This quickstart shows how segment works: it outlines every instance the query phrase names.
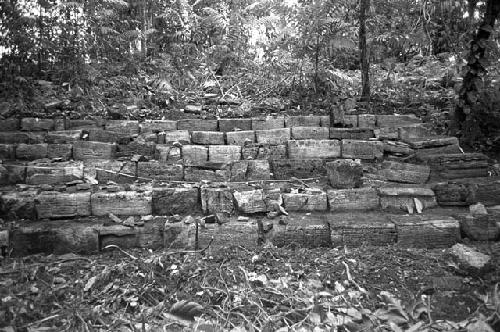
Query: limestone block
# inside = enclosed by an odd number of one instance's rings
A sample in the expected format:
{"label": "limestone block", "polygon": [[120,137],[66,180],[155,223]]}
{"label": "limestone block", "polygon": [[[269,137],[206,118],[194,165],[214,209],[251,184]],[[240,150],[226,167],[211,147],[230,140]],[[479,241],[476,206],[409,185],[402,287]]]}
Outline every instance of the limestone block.
{"label": "limestone block", "polygon": [[271,116],[268,116],[264,118],[252,118],[252,130],[268,130],[275,129],[284,128],[285,124],[285,121],[283,116],[279,116],[275,117]]}
{"label": "limestone block", "polygon": [[261,189],[255,189],[257,190],[236,191],[233,193],[237,208],[239,212],[248,214],[264,212],[268,211],[268,209],[265,198],[264,191]]}
{"label": "limestone block", "polygon": [[459,145],[448,145],[444,146],[431,148],[419,149],[413,151],[415,151],[415,155],[418,160],[421,160],[431,156],[434,155],[462,154],[462,151]]}
{"label": "limestone block", "polygon": [[311,139],[329,139],[329,129],[326,127],[316,127],[311,126],[307,127],[292,127],[291,130],[291,138],[296,140]]}
{"label": "limestone block", "polygon": [[447,182],[443,183],[439,183],[433,186],[433,190],[435,194],[438,204],[442,206],[467,206],[473,204],[477,202],[476,194],[476,190],[473,189],[473,187],[466,183],[454,183]]}
{"label": "limestone block", "polygon": [[137,165],[135,162],[127,161],[115,161],[117,162],[112,162],[100,164],[96,164],[96,179],[100,182],[98,183],[104,184],[110,181],[121,184],[132,183],[136,180]]}
{"label": "limestone block", "polygon": [[383,143],[378,141],[373,141],[353,140],[343,139],[342,142],[342,158],[363,159],[379,159],[383,157]]}
{"label": "limestone block", "polygon": [[224,182],[229,181],[230,176],[229,171],[224,169],[222,170],[205,169],[196,167],[192,167],[186,166],[184,169],[184,181],[195,182],[205,181],[218,182]]}
{"label": "limestone block", "polygon": [[421,149],[430,148],[449,145],[459,145],[458,138],[455,137],[441,136],[429,137],[420,138],[408,139],[404,141],[409,144],[411,148],[417,149]]}
{"label": "limestone block", "polygon": [[35,198],[37,195],[36,191],[31,191],[15,192],[15,191],[3,193],[0,196],[0,216],[4,219],[9,220],[26,219],[31,220],[35,220],[37,217],[35,206]]}
{"label": "limestone block", "polygon": [[72,153],[73,145],[71,144],[49,144],[47,148],[47,157],[51,159],[55,158],[59,158],[65,161],[71,159],[72,157]]}
{"label": "limestone block", "polygon": [[320,116],[320,126],[323,127],[330,127],[330,116]]}
{"label": "limestone block", "polygon": [[441,180],[462,178],[483,177],[488,177],[489,158],[485,155],[480,153],[457,153],[455,154],[434,154],[426,156],[421,156],[417,159],[429,165],[431,169],[431,180]]}
{"label": "limestone block", "polygon": [[398,128],[398,133],[399,139],[404,141],[408,140],[424,138],[428,137],[433,136],[433,134],[431,130],[427,128],[424,124],[413,124],[415,125],[411,125],[403,126]]}
{"label": "limestone block", "polygon": [[11,144],[0,144],[0,160],[10,160],[15,159],[15,145]]}
{"label": "limestone block", "polygon": [[474,241],[494,241],[498,239],[500,235],[500,224],[498,223],[499,219],[497,214],[477,215],[468,214],[466,215],[458,215],[457,217],[460,223],[460,228],[463,233],[470,239]]}
{"label": "limestone block", "polygon": [[383,168],[377,173],[389,181],[404,183],[415,183],[415,184],[427,182],[430,174],[430,167],[427,165],[420,165],[416,164],[402,163],[394,161],[384,161],[381,166]]}
{"label": "limestone block", "polygon": [[410,155],[414,153],[414,150],[410,148],[408,144],[402,142],[396,141],[385,141],[383,142],[384,146],[384,151],[385,153],[392,154],[398,156],[406,156]]}
{"label": "limestone block", "polygon": [[36,132],[0,132],[0,144],[22,144],[20,143],[29,144],[38,144],[44,142],[45,133]]}
{"label": "limestone block", "polygon": [[143,133],[157,133],[162,132],[173,131],[177,130],[177,121],[167,120],[146,120],[142,123],[140,123],[140,132]]}
{"label": "limestone block", "polygon": [[134,120],[108,120],[105,125],[106,130],[117,132],[129,135],[135,135],[139,134],[139,125],[138,121]]}
{"label": "limestone block", "polygon": [[204,146],[194,145],[182,145],[182,158],[186,165],[198,165],[203,164],[208,161],[208,147]]}
{"label": "limestone block", "polygon": [[375,128],[376,124],[376,115],[370,114],[359,114],[358,117],[358,126],[361,128]]}
{"label": "limestone block", "polygon": [[379,198],[375,189],[371,188],[358,188],[354,189],[344,189],[328,190],[327,192],[330,211],[357,210],[370,210],[375,209],[379,207]]}
{"label": "limestone block", "polygon": [[311,116],[295,116],[285,117],[285,127],[320,127],[321,125],[321,119],[319,116],[315,116],[309,115]]}
{"label": "limestone block", "polygon": [[104,159],[91,159],[83,161],[83,167],[84,177],[88,177],[90,178],[97,179],[97,175],[98,169],[103,170],[110,170],[115,172],[119,172],[123,165],[123,161]]}
{"label": "limestone block", "polygon": [[122,248],[138,248],[160,249],[164,246],[165,242],[163,238],[164,233],[165,218],[157,217],[150,220],[140,227],[128,227],[116,224],[112,225],[98,226],[96,231],[98,232],[100,249],[101,250],[109,245],[116,245]]}
{"label": "limestone block", "polygon": [[43,192],[36,197],[36,209],[38,214],[38,218],[43,219],[55,219],[69,217],[74,217],[89,216],[91,212],[90,197],[90,192],[69,193],[55,192]]}
{"label": "limestone block", "polygon": [[83,132],[82,130],[64,130],[62,131],[54,131],[48,132],[46,136],[45,137],[45,142],[51,144],[70,144],[81,139]]}
{"label": "limestone block", "polygon": [[26,131],[49,131],[54,129],[54,120],[52,119],[27,118],[26,118],[22,118],[21,121],[21,130]]}
{"label": "limestone block", "polygon": [[165,138],[164,139],[165,135],[164,134],[160,134],[154,133],[148,132],[150,133],[141,133],[141,134],[137,136],[136,140],[142,142],[151,142],[155,143],[164,144]]}
{"label": "limestone block", "polygon": [[23,160],[33,160],[46,158],[47,154],[48,144],[43,143],[41,144],[21,144],[17,145],[16,150],[16,159]]}
{"label": "limestone block", "polygon": [[272,230],[266,236],[273,245],[280,247],[288,246],[290,245],[310,248],[323,247],[330,247],[331,245],[330,231],[328,223],[325,219],[320,216],[314,216],[299,216],[289,218],[287,225],[281,225],[275,224]]}
{"label": "limestone block", "polygon": [[0,122],[0,132],[6,132],[15,131],[20,129],[20,119],[16,118],[8,118],[6,119],[2,119]]}
{"label": "limestone block", "polygon": [[197,212],[201,211],[199,188],[195,187],[183,188],[174,188],[161,187],[157,188],[153,188],[153,199],[152,197],[153,211],[153,215],[172,215],[177,214],[181,215],[194,214]]}
{"label": "limestone block", "polygon": [[256,135],[256,139],[257,143],[262,144],[267,144],[274,145],[285,144],[290,138],[290,128],[278,128],[280,129],[258,130],[255,131]]}
{"label": "limestone block", "polygon": [[230,169],[230,181],[245,181],[264,180],[268,180],[271,178],[270,173],[270,165],[268,160],[243,160],[232,163]]}
{"label": "limestone block", "polygon": [[363,245],[384,246],[396,243],[397,235],[395,226],[386,215],[377,213],[366,212],[362,214],[339,213],[329,216],[329,222],[333,247],[343,246],[356,247]]}
{"label": "limestone block", "polygon": [[290,159],[321,159],[336,158],[340,157],[341,153],[341,142],[337,140],[289,140],[288,143],[288,154]]}
{"label": "limestone block", "polygon": [[165,142],[167,144],[175,142],[178,142],[182,144],[190,144],[191,140],[190,135],[188,130],[175,130],[173,131],[164,132]]}
{"label": "limestone block", "polygon": [[208,148],[209,161],[215,163],[228,163],[241,160],[241,147],[234,145],[210,145]]}
{"label": "limestone block", "polygon": [[430,189],[426,188],[416,188],[394,187],[390,187],[388,188],[379,188],[380,202],[382,209],[397,209],[405,211],[417,211],[414,198],[417,198],[422,204],[424,209],[428,208],[435,207],[437,204],[434,192]]}
{"label": "limestone block", "polygon": [[358,116],[356,115],[344,115],[342,123],[344,126],[351,127],[358,127]]}
{"label": "limestone block", "polygon": [[[206,224],[205,228],[200,228],[198,234],[198,249],[206,248],[210,244],[209,252],[212,250],[217,251],[224,250],[224,248],[236,246],[240,246],[251,249],[257,247],[258,243],[258,226],[254,223],[244,223],[232,221],[224,224]],[[191,249],[195,249],[195,233],[194,228],[190,228],[191,238]]]}
{"label": "limestone block", "polygon": [[238,145],[243,146],[246,144],[250,144],[255,143],[255,131],[236,131],[234,132],[227,132],[226,135],[226,140],[228,145]]}
{"label": "limestone block", "polygon": [[25,183],[26,179],[26,166],[24,162],[12,161],[14,162],[3,162],[0,165],[0,185],[8,185],[12,184]]}
{"label": "limestone block", "polygon": [[308,159],[306,163],[301,159],[280,159],[276,160],[270,160],[271,169],[275,179],[280,180],[287,180],[293,177],[301,179],[318,177],[327,175],[326,165],[326,161],[322,159]]}
{"label": "limestone block", "polygon": [[87,130],[88,134],[88,140],[91,141],[109,143],[128,144],[132,139],[131,135],[125,132],[121,132],[108,130],[104,130],[99,128],[91,128]]}
{"label": "limestone block", "polygon": [[38,163],[34,162],[27,165],[26,172],[26,183],[33,185],[50,184],[48,185],[60,184],[83,179],[84,175],[84,168],[82,162],[75,162],[69,161],[71,162],[45,163]]}
{"label": "limestone block", "polygon": [[97,216],[106,216],[110,213],[119,216],[144,215],[152,215],[152,191],[137,192],[135,191],[119,191],[117,192],[96,192],[91,195],[91,199],[92,215]]}
{"label": "limestone block", "polygon": [[217,120],[195,119],[182,119],[184,120],[179,120],[177,125],[178,129],[178,130],[199,131],[217,131],[218,129],[218,122]]}
{"label": "limestone block", "polygon": [[252,119],[219,119],[218,121],[219,131],[223,132],[242,131],[248,131],[252,130]]}
{"label": "limestone block", "polygon": [[308,191],[301,193],[291,193],[283,194],[283,202],[284,208],[288,211],[326,211],[328,207],[327,200],[327,194],[319,190],[318,192]]}
{"label": "limestone block", "polygon": [[459,222],[455,219],[451,217],[428,216],[414,215],[401,215],[397,216],[391,216],[391,221],[395,223],[397,232],[397,244],[404,247],[439,248],[452,246],[460,240],[460,229]]}
{"label": "limestone block", "polygon": [[182,159],[181,154],[181,149],[180,147],[176,147],[166,144],[157,144],[155,148],[155,159],[161,162],[174,162],[178,161]]}
{"label": "limestone block", "polygon": [[341,140],[344,139],[367,140],[374,137],[373,129],[365,128],[339,128],[331,127],[329,133],[329,138],[333,139],[337,139]]}
{"label": "limestone block", "polygon": [[116,154],[116,145],[111,143],[94,142],[86,141],[78,141],[73,144],[73,158],[76,160],[102,159],[114,159]]}
{"label": "limestone block", "polygon": [[224,137],[224,133],[222,132],[210,131],[193,131],[191,134],[191,140],[193,144],[212,145],[223,145],[225,144]]}
{"label": "limestone block", "polygon": [[54,130],[57,131],[64,131],[68,129],[69,127],[69,118],[62,116],[58,117],[55,117],[54,120]]}
{"label": "limestone block", "polygon": [[242,147],[242,159],[263,159],[272,160],[287,159],[287,145],[279,145],[257,144],[249,144]]}
{"label": "limestone block", "polygon": [[235,212],[235,208],[233,202],[233,194],[229,188],[201,188],[201,200],[202,210],[205,214],[209,213],[212,214],[221,212],[225,212],[231,214]]}
{"label": "limestone block", "polygon": [[151,161],[147,162],[137,162],[137,172],[138,180],[143,181],[149,181],[152,179],[159,181],[182,181],[184,176],[183,171],[183,165],[179,164],[170,164],[162,163],[155,161]]}
{"label": "limestone block", "polygon": [[102,128],[104,128],[102,124],[95,120],[89,119],[71,119],[69,122],[69,128],[67,128],[73,130],[80,129]]}
{"label": "limestone block", "polygon": [[156,144],[152,142],[133,141],[128,144],[124,145],[117,145],[116,158],[123,157],[131,157],[135,155],[140,155],[144,156],[153,157],[155,152]]}
{"label": "limestone block", "polygon": [[335,161],[327,162],[326,166],[329,183],[333,188],[342,189],[357,188],[362,185],[363,169],[362,164],[351,159],[340,159]]}
{"label": "limestone block", "polygon": [[380,127],[382,128],[378,128],[374,129],[374,133],[375,137],[379,140],[397,140],[399,136],[398,129],[397,127]]}
{"label": "limestone block", "polygon": [[377,115],[377,126],[380,127],[390,127],[397,128],[402,126],[409,125],[417,123],[421,123],[422,121],[414,115],[413,114],[409,115],[402,115],[392,114],[390,115]]}

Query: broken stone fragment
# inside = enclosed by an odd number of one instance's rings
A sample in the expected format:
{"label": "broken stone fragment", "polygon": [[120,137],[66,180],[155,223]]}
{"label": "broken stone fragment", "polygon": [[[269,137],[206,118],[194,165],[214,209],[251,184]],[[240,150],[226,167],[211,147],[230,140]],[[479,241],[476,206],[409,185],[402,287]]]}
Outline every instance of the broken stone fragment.
{"label": "broken stone fragment", "polygon": [[471,273],[481,273],[486,271],[490,266],[490,256],[482,253],[473,248],[467,246],[462,244],[455,244],[451,249],[451,253],[454,258],[458,263],[459,267]]}
{"label": "broken stone fragment", "polygon": [[331,162],[327,162],[326,165],[327,172],[330,185],[334,188],[341,189],[357,188],[362,185],[363,169],[361,164],[359,161],[348,159],[340,159]]}

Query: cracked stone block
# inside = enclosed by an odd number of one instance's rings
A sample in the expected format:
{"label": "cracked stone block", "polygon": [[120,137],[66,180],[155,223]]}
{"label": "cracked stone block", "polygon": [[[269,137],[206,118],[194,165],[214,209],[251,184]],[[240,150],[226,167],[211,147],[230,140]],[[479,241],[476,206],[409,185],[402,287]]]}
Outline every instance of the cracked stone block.
{"label": "cracked stone block", "polygon": [[261,188],[256,190],[236,191],[233,193],[237,208],[239,212],[248,214],[259,213],[268,211],[268,206],[267,206],[264,192]]}
{"label": "cracked stone block", "polygon": [[252,118],[252,130],[267,130],[283,128],[285,127],[285,121],[283,116],[279,116],[275,117],[271,116],[268,116],[264,118]]}
{"label": "cracked stone block", "polygon": [[116,245],[122,248],[139,248],[160,249],[164,247],[165,242],[163,238],[164,233],[165,218],[157,217],[150,220],[140,227],[129,227],[115,224],[113,225],[105,225],[97,227],[95,231],[98,233],[99,243],[99,251],[109,245]]}
{"label": "cracked stone block", "polygon": [[321,120],[320,116],[315,116],[309,115],[311,116],[293,116],[285,117],[285,127],[320,127],[321,125]]}
{"label": "cracked stone block", "polygon": [[195,119],[184,119],[178,121],[178,130],[199,131],[217,131],[218,129],[218,122],[217,120]]}
{"label": "cracked stone block", "polygon": [[331,127],[329,133],[329,138],[342,140],[343,139],[366,140],[374,137],[374,133],[372,129],[364,128],[339,128]]}
{"label": "cracked stone block", "polygon": [[195,182],[205,181],[218,182],[224,182],[229,181],[229,175],[230,177],[229,171],[224,169],[220,170],[206,169],[195,167],[190,167],[186,166],[184,169],[184,181]]}
{"label": "cracked stone block", "polygon": [[416,207],[414,198],[417,198],[422,204],[424,209],[437,206],[437,204],[434,192],[430,189],[426,188],[415,188],[393,187],[386,188],[379,188],[380,204],[383,209],[396,209],[405,211],[412,210],[416,212]]}
{"label": "cracked stone block", "polygon": [[25,191],[21,192],[9,192],[0,194],[0,216],[7,220],[15,220],[20,219],[35,220],[37,217],[35,206],[35,198],[37,195],[37,191]]}
{"label": "cracked stone block", "polygon": [[289,140],[288,143],[288,154],[290,159],[320,159],[337,158],[341,156],[341,142],[337,140]]}
{"label": "cracked stone block", "polygon": [[226,132],[226,140],[228,145],[236,145],[243,146],[246,144],[250,144],[255,143],[256,140],[255,135],[255,131],[237,131],[233,132]]}
{"label": "cracked stone block", "polygon": [[398,133],[399,139],[404,141],[409,140],[424,138],[428,137],[433,136],[432,130],[428,128],[423,124],[415,124],[413,125],[403,126],[398,128]]}
{"label": "cracked stone block", "polygon": [[15,159],[15,145],[11,144],[0,144],[0,160],[11,160]]}
{"label": "cracked stone block", "polygon": [[361,186],[363,182],[362,178],[363,176],[363,168],[360,162],[350,159],[340,159],[335,161],[327,162],[326,166],[329,183],[333,188],[342,189],[357,188]]}
{"label": "cracked stone block", "polygon": [[39,144],[44,142],[45,133],[35,132],[0,132],[0,144]]}
{"label": "cracked stone block", "polygon": [[331,247],[330,229],[327,221],[321,216],[311,216],[303,216],[291,217],[286,225],[280,225],[275,223],[270,231],[263,236],[274,245],[278,247],[282,247],[291,245],[308,248],[327,247]]}
{"label": "cracked stone block", "polygon": [[449,145],[438,147],[419,149],[414,150],[415,154],[417,160],[423,160],[434,155],[440,155],[461,154],[463,152],[458,144],[456,145]]}
{"label": "cracked stone block", "polygon": [[262,144],[267,144],[274,145],[285,144],[290,138],[290,128],[277,128],[279,129],[259,130],[255,131],[257,143]]}
{"label": "cracked stone block", "polygon": [[236,130],[239,131],[248,131],[252,130],[252,119],[219,119],[218,122],[219,127],[219,131],[224,132],[232,132]]}
{"label": "cracked stone block", "polygon": [[22,118],[21,121],[21,130],[26,131],[49,131],[54,129],[54,120],[52,119],[27,118],[26,118]]}
{"label": "cracked stone block", "polygon": [[20,129],[20,119],[16,118],[9,118],[5,119],[2,119],[2,121],[0,121],[0,132],[6,132],[15,131]]}
{"label": "cracked stone block", "polygon": [[272,160],[287,159],[287,149],[286,145],[276,145],[256,144],[251,145],[245,145],[242,149],[242,155],[243,159],[263,159]]}
{"label": "cracked stone block", "polygon": [[73,158],[76,160],[102,159],[114,159],[116,154],[116,145],[112,143],[93,142],[87,141],[78,141],[73,144]]}
{"label": "cracked stone block", "polygon": [[[232,221],[224,224],[206,224],[204,228],[199,228],[198,233],[198,249],[202,249],[207,247],[210,243],[209,253],[212,250],[222,250],[225,248],[233,246],[241,246],[245,248],[256,248],[258,245],[258,227],[256,223],[244,223]],[[190,228],[190,238],[191,249],[195,249],[195,228]]]}
{"label": "cracked stone block", "polygon": [[137,155],[147,156],[152,158],[154,155],[156,147],[156,144],[152,142],[145,142],[133,141],[128,144],[124,145],[117,145],[116,158],[123,157],[131,157]]}
{"label": "cracked stone block", "polygon": [[190,134],[188,130],[176,130],[174,131],[170,131],[166,132],[163,134],[165,138],[165,144],[170,144],[174,142],[178,142],[182,144],[189,144],[191,143],[191,139]]}
{"label": "cracked stone block", "polygon": [[140,123],[140,132],[143,133],[155,133],[171,131],[176,131],[177,129],[177,121],[167,120],[146,120],[142,123]]}
{"label": "cracked stone block", "polygon": [[83,163],[79,162],[69,161],[70,162],[46,163],[29,163],[26,168],[26,183],[33,185],[50,184],[48,185],[60,184],[83,179],[84,171]]}
{"label": "cracked stone block", "polygon": [[43,219],[55,219],[68,217],[89,216],[91,212],[90,203],[90,192],[73,193],[51,192],[43,192],[36,197],[36,209],[38,214],[38,218]]}
{"label": "cracked stone block", "polygon": [[228,163],[241,160],[241,146],[231,145],[210,145],[208,148],[208,157],[209,155],[208,161],[215,163]]}
{"label": "cracked stone block", "polygon": [[70,144],[81,139],[83,132],[82,130],[65,130],[61,131],[54,131],[48,132],[45,138],[46,143],[53,144]]}
{"label": "cracked stone block", "polygon": [[396,141],[385,141],[383,142],[384,146],[384,151],[385,153],[392,154],[398,156],[406,156],[410,155],[414,153],[414,150],[410,148],[408,144],[402,142]]}
{"label": "cracked stone block", "polygon": [[421,184],[427,182],[430,174],[430,167],[427,165],[420,165],[416,164],[402,163],[394,161],[384,161],[381,166],[382,168],[378,173],[387,180],[395,182]]}
{"label": "cracked stone block", "polygon": [[375,128],[376,124],[376,115],[368,114],[359,114],[358,117],[358,126],[361,128]]}
{"label": "cracked stone block", "polygon": [[327,200],[327,194],[321,191],[317,192],[309,192],[307,191],[303,193],[287,193],[283,194],[283,202],[284,208],[288,211],[326,211],[328,207]]}
{"label": "cracked stone block", "polygon": [[225,143],[224,138],[224,134],[223,132],[209,131],[203,132],[205,131],[193,131],[191,134],[191,140],[193,144],[210,145],[224,145]]}
{"label": "cracked stone block", "polygon": [[378,141],[373,141],[353,140],[344,139],[342,142],[342,158],[361,159],[379,159],[383,157],[384,147],[383,143]]}
{"label": "cracked stone block", "polygon": [[45,143],[41,144],[21,144],[17,145],[16,150],[16,159],[23,160],[33,160],[42,159],[47,157],[48,144]]}
{"label": "cracked stone block", "polygon": [[65,161],[68,160],[72,159],[72,153],[73,145],[71,144],[49,144],[47,148],[47,157],[51,159],[58,158],[59,158]]}
{"label": "cracked stone block", "polygon": [[431,216],[409,215],[390,216],[391,221],[396,225],[397,235],[397,244],[404,247],[435,248],[451,247],[460,240],[460,226],[458,221],[451,217]]}
{"label": "cracked stone block", "polygon": [[270,171],[270,165],[268,160],[243,160],[232,163],[230,169],[231,173],[230,177],[231,181],[245,181],[264,180],[268,180],[271,178]]}
{"label": "cracked stone block", "polygon": [[92,215],[97,216],[106,216],[110,213],[119,216],[148,215],[152,215],[152,191],[148,190],[143,192],[129,191],[107,192],[96,192],[91,195],[91,201]]}
{"label": "cracked stone block", "polygon": [[272,172],[275,179],[280,180],[287,180],[293,177],[301,179],[323,176],[327,175],[326,165],[326,161],[322,159],[308,159],[306,163],[301,159],[279,159],[277,160],[271,160],[270,163]]}
{"label": "cracked stone block", "polygon": [[231,214],[235,213],[235,207],[233,201],[233,194],[229,188],[201,188],[201,199],[202,211],[206,214],[213,214],[221,212],[225,212]]}
{"label": "cracked stone block", "polygon": [[136,175],[137,165],[135,162],[127,161],[117,161],[112,163],[98,164],[96,166],[96,178],[100,183],[104,184],[110,181],[121,184],[132,183],[136,180]]}
{"label": "cracked stone block", "polygon": [[138,180],[143,181],[149,181],[152,179],[159,181],[182,181],[184,176],[183,165],[179,164],[168,164],[155,161],[151,161],[147,162],[137,162],[137,172]]}
{"label": "cracked stone block", "polygon": [[327,192],[330,211],[357,210],[368,210],[377,209],[380,203],[379,201],[379,197],[376,190],[372,188],[356,188],[354,189],[344,189],[328,190]]}
{"label": "cracked stone block", "polygon": [[454,154],[435,154],[417,158],[420,160],[430,166],[431,171],[430,180],[444,180],[462,178],[487,177],[489,168],[489,160],[486,155],[479,153],[458,153]]}
{"label": "cracked stone block", "polygon": [[161,162],[176,162],[182,160],[181,153],[181,148],[165,144],[157,144],[156,146],[155,155],[155,159],[156,159]]}
{"label": "cracked stone block", "polygon": [[414,124],[423,122],[413,114],[409,115],[402,115],[392,114],[390,115],[377,115],[377,126],[380,127],[386,127],[397,128],[402,126]]}
{"label": "cracked stone block", "polygon": [[422,149],[431,148],[450,145],[459,145],[458,137],[439,136],[441,137],[430,137],[420,138],[408,139],[404,142],[408,143],[411,148],[418,149]]}
{"label": "cracked stone block", "polygon": [[135,135],[139,134],[139,122],[135,120],[108,120],[105,125],[106,130],[117,132],[129,135]]}
{"label": "cracked stone block", "polygon": [[291,138],[296,140],[311,139],[321,140],[322,139],[329,139],[329,128],[325,127],[316,127],[311,126],[307,127],[292,127],[291,130]]}
{"label": "cracked stone block", "polygon": [[87,130],[88,134],[88,140],[91,141],[108,143],[127,144],[132,140],[132,136],[130,134],[123,132],[118,132],[96,128],[92,128]]}
{"label": "cracked stone block", "polygon": [[199,188],[195,187],[185,188],[172,188],[161,187],[153,189],[153,196],[152,200],[153,208],[153,214],[158,215],[168,215],[168,216],[176,214],[183,215],[193,214],[201,211]]}
{"label": "cracked stone block", "polygon": [[353,247],[358,247],[364,245],[383,246],[395,244],[397,239],[397,234],[395,224],[391,222],[387,216],[376,213],[367,212],[362,214],[341,213],[330,216],[329,221],[332,243],[334,247],[344,246]]}
{"label": "cracked stone block", "polygon": [[204,146],[194,145],[183,145],[181,150],[182,152],[182,158],[186,165],[194,166],[206,163],[208,160],[208,147]]}

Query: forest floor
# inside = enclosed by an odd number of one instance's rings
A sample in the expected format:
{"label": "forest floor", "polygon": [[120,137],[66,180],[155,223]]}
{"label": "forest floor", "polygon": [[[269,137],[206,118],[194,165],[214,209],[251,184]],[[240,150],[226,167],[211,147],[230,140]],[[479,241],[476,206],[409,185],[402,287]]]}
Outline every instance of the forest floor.
{"label": "forest floor", "polygon": [[265,248],[254,252],[237,246],[211,254],[210,249],[194,253],[138,249],[126,251],[116,248],[96,256],[79,256],[74,254],[42,256],[38,255],[15,259],[3,259],[0,273],[0,331],[289,331],[356,331],[494,331],[483,322],[488,321],[497,332],[500,328],[500,249],[498,244],[484,243],[474,245],[482,251],[492,255],[491,268],[482,274],[473,274],[460,268],[451,257],[449,249],[407,249],[394,246],[341,249]]}

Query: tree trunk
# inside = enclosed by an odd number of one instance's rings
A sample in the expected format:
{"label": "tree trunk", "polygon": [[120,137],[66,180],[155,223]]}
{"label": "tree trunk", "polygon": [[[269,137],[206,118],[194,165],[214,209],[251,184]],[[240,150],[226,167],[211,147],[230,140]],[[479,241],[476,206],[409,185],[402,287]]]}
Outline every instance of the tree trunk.
{"label": "tree trunk", "polygon": [[459,100],[455,112],[455,130],[458,130],[462,137],[472,142],[473,137],[477,135],[474,131],[478,130],[477,125],[474,120],[473,108],[477,104],[480,90],[484,83],[482,78],[486,73],[485,52],[488,40],[493,30],[496,20],[500,13],[500,1],[496,0],[488,0],[485,14],[481,25],[474,37],[471,43],[470,49],[467,60],[467,70],[463,79],[463,83],[459,93]]}
{"label": "tree trunk", "polygon": [[361,67],[362,87],[361,100],[366,101],[370,100],[370,94],[369,71],[369,62],[367,49],[366,36],[366,14],[368,9],[370,5],[370,0],[361,0],[360,6],[359,27],[359,46]]}

